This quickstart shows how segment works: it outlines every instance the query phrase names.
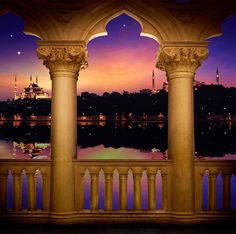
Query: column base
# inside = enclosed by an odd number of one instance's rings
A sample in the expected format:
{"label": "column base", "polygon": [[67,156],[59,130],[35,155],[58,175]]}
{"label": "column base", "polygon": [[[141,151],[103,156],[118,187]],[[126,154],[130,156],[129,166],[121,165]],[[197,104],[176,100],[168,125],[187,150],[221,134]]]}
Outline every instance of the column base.
{"label": "column base", "polygon": [[174,224],[195,224],[199,223],[198,217],[197,216],[195,212],[171,212],[171,223]]}
{"label": "column base", "polygon": [[79,212],[50,212],[48,218],[48,223],[52,224],[56,224],[65,225],[74,224],[76,223],[78,218],[77,217],[77,213]]}
{"label": "column base", "polygon": [[0,224],[6,225],[19,224],[28,224],[63,225],[70,225],[74,224],[83,225],[83,224],[88,225],[112,225],[135,224],[146,224],[171,225],[213,225],[227,225],[234,224],[236,220],[236,212],[200,212],[196,213],[174,212],[164,212],[160,211],[156,212],[120,212],[122,211],[114,212],[110,212],[100,211],[92,213],[90,211],[76,212],[63,212],[63,213],[35,211],[36,212],[9,212],[5,214],[0,214]]}

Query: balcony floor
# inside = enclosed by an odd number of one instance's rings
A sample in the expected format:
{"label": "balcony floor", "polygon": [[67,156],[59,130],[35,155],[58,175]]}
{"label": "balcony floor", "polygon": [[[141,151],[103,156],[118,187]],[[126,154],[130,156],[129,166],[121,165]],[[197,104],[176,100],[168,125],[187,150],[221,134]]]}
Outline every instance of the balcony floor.
{"label": "balcony floor", "polygon": [[93,225],[93,227],[85,225],[72,225],[66,226],[48,225],[5,225],[0,225],[0,233],[6,234],[9,233],[22,233],[26,234],[30,233],[31,234],[35,233],[40,234],[38,233],[49,234],[56,233],[75,234],[73,233],[79,234],[83,234],[87,233],[92,234],[121,234],[125,233],[130,234],[187,234],[205,234],[209,233],[216,234],[221,233],[230,234],[236,233],[236,229],[235,225],[230,226],[230,225],[225,226],[224,224],[220,225],[189,225],[183,226],[177,225],[179,226],[173,225],[158,225],[152,224],[154,225],[137,224],[129,226],[125,225],[111,225],[113,226],[105,225]]}

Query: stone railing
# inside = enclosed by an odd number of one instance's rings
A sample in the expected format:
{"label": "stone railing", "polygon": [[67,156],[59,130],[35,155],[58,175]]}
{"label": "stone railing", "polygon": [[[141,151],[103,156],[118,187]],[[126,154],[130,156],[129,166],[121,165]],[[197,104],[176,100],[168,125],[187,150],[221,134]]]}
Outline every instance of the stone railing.
{"label": "stone railing", "polygon": [[[50,161],[32,160],[1,160],[0,163],[0,210],[1,212],[38,211],[49,211],[50,183]],[[36,203],[37,199],[41,205],[39,209],[36,204]],[[26,207],[23,208],[22,204],[25,200],[27,203]],[[40,197],[37,193],[41,193]],[[27,190],[25,192],[22,190]]]}
{"label": "stone railing", "polygon": [[[233,186],[236,186],[236,181],[234,185],[232,182],[233,176],[236,176],[236,161],[222,160],[211,160],[205,161],[201,160],[199,161],[195,161],[195,183],[196,211],[214,211],[218,210],[227,211],[231,210],[231,190]],[[222,190],[222,198],[219,204],[220,208],[217,208],[217,193],[219,194]],[[205,195],[207,201],[205,209],[203,207],[203,195]],[[205,190],[204,188],[203,182],[205,178]],[[218,193],[217,191],[217,186],[218,187]],[[219,185],[217,185],[217,180]]]}
{"label": "stone railing", "polygon": [[[171,207],[172,201],[172,160],[76,160],[74,161],[75,189],[75,209],[73,213],[65,222],[74,222],[74,223],[95,221],[100,222],[119,222],[136,221],[171,222],[177,222],[178,218]],[[50,203],[50,160],[0,160],[0,216],[5,219],[23,222],[51,222]],[[232,209],[231,202],[232,177],[236,175],[236,161],[204,160],[195,161],[195,212],[191,216],[189,220],[192,222],[206,222],[218,220],[229,220],[236,219],[235,213]],[[222,190],[222,204],[221,209],[217,208],[217,191],[216,186],[219,174],[221,178]],[[207,196],[207,206],[203,207],[203,196]],[[161,198],[161,205],[157,205],[157,197]],[[207,190],[203,184],[203,180],[207,180]],[[37,202],[41,199],[41,207],[37,207]],[[117,203],[117,207],[113,207],[115,199]],[[147,187],[143,191],[143,183]],[[23,196],[27,197],[25,202]],[[143,204],[144,199],[147,205]],[[23,206],[23,202],[28,204]],[[12,190],[12,196],[9,191]],[[128,190],[132,190],[131,194]],[[40,197],[37,193],[41,193]]]}
{"label": "stone railing", "polygon": [[[79,160],[75,162],[75,178],[76,198],[76,208],[80,211],[84,210],[84,190],[85,186],[90,187],[90,210],[94,212],[105,211],[113,211],[113,204],[114,196],[113,189],[114,183],[119,184],[118,192],[119,201],[119,205],[116,211],[143,211],[142,196],[145,195],[142,188],[141,181],[144,177],[146,178],[147,190],[147,201],[148,205],[146,211],[157,211],[157,205],[156,196],[162,196],[162,205],[160,210],[170,210],[170,204],[169,202],[171,194],[171,161],[167,160],[152,161],[144,160],[93,160],[91,161]],[[100,210],[98,206],[99,194],[99,175],[102,170],[103,174],[103,178],[100,182],[104,184],[104,208]],[[157,188],[156,179],[158,172],[161,179],[159,185],[161,194],[157,194]],[[133,186],[133,195],[130,200],[127,195],[127,189],[131,186]],[[128,209],[127,199],[133,203],[133,208]],[[89,180],[85,180],[85,176],[86,170],[89,175]],[[128,177],[130,177],[131,185],[128,184]],[[115,171],[116,173],[116,180],[115,177]]]}

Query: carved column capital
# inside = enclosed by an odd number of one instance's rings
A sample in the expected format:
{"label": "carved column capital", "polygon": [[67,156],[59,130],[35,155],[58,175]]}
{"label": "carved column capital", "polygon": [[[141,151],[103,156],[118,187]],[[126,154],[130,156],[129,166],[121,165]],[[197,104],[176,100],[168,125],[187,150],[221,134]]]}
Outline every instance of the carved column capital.
{"label": "carved column capital", "polygon": [[43,63],[50,71],[51,76],[54,72],[64,72],[62,71],[74,73],[76,77],[77,77],[80,70],[86,67],[88,63],[87,60],[87,50],[86,46],[81,44],[82,45],[40,45],[37,49],[37,54],[38,58],[43,60]]}
{"label": "carved column capital", "polygon": [[166,71],[168,78],[170,78],[171,74],[177,72],[183,72],[190,73],[194,74],[197,68],[201,65],[202,61],[206,59],[208,56],[208,49],[205,47],[193,47],[185,46],[187,47],[183,47],[163,46],[165,47],[161,47],[158,53],[157,58],[157,62],[156,66],[161,70]]}

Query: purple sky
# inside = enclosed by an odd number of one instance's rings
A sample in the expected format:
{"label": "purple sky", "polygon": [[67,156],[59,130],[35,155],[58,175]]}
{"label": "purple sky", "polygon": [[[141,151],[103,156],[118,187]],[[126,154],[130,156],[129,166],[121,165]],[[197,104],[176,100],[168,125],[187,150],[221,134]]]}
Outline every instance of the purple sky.
{"label": "purple sky", "polygon": [[[151,88],[151,79],[152,71],[155,66],[155,59],[157,50],[159,45],[154,40],[144,37],[140,37],[141,27],[138,22],[126,15],[122,15],[109,22],[107,26],[108,36],[96,38],[90,42],[88,46],[89,54],[89,66],[86,70],[81,71],[78,83],[78,93],[85,91],[94,92],[100,94],[106,91],[110,92],[115,91],[123,92],[123,90],[134,92],[146,88]],[[13,97],[13,87],[15,74],[17,74],[19,90],[20,91],[29,84],[29,77],[31,73],[34,77],[38,75],[40,84],[46,91],[50,92],[51,87],[51,83],[47,69],[42,65],[42,61],[37,59],[35,52],[37,37],[27,36],[22,33],[24,24],[20,18],[10,13],[0,17],[0,44],[1,48],[0,59],[0,100],[5,100]],[[198,71],[196,75],[196,79],[208,83],[215,83],[215,73],[218,66],[221,78],[220,82],[225,86],[236,86],[236,17],[232,17],[224,21],[222,26],[223,36],[211,39],[209,47],[210,51],[209,57]],[[157,88],[161,87],[164,80],[166,80],[164,73],[155,68],[156,84]]]}

